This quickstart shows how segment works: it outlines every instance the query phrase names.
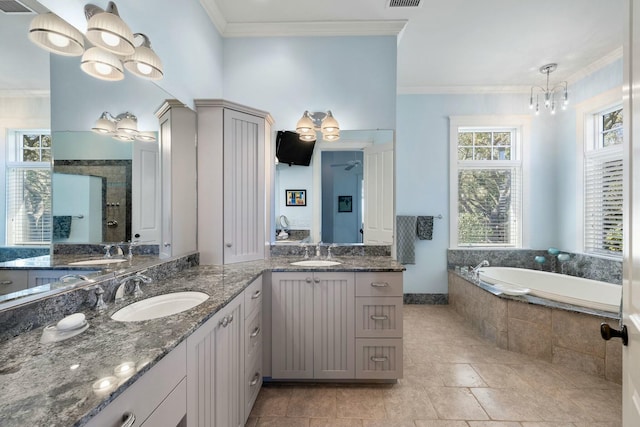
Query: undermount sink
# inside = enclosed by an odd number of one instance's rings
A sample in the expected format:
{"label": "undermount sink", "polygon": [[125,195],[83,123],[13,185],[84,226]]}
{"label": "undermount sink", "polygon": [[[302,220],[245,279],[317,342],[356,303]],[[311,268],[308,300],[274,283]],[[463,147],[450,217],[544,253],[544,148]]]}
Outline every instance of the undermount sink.
{"label": "undermount sink", "polygon": [[297,266],[318,267],[329,266],[333,266],[342,264],[341,262],[326,260],[306,260],[302,261],[292,262],[291,265]]}
{"label": "undermount sink", "polygon": [[206,293],[194,291],[186,291],[184,292],[176,292],[164,294],[144,299],[124,307],[113,314],[110,318],[117,321],[127,322],[142,321],[160,318],[179,313],[190,309],[205,301],[210,297]]}
{"label": "undermount sink", "polygon": [[74,266],[87,265],[98,265],[111,264],[125,262],[126,260],[127,259],[119,258],[103,258],[99,259],[95,259],[80,261],[72,262],[67,265],[71,265]]}

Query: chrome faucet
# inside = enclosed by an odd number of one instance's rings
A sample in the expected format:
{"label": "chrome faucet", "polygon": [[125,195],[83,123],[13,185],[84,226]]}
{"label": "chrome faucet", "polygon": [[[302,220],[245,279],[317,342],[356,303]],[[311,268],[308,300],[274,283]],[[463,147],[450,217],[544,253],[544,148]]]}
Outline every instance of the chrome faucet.
{"label": "chrome faucet", "polygon": [[126,292],[126,287],[129,282],[133,282],[135,286],[133,293],[133,296],[136,298],[141,296],[144,294],[140,288],[140,283],[151,283],[152,279],[145,275],[140,272],[136,274],[123,279],[120,283],[116,291],[114,301],[120,301],[124,300]]}
{"label": "chrome faucet", "polygon": [[333,248],[337,247],[337,245],[335,242],[327,247],[327,259],[329,260],[333,258],[333,256],[332,252]]}
{"label": "chrome faucet", "polygon": [[316,258],[320,258],[321,256],[321,248],[322,242],[319,242],[316,246]]}
{"label": "chrome faucet", "polygon": [[488,260],[484,260],[481,262],[476,266],[471,269],[471,274],[473,278],[478,279],[479,277],[479,269],[482,267],[486,267],[490,265],[489,261]]}
{"label": "chrome faucet", "polygon": [[108,307],[106,303],[104,302],[103,295],[105,292],[103,288],[99,285],[95,285],[85,288],[85,290],[90,291],[95,291],[96,298],[96,302],[94,306],[94,309],[101,312],[106,310]]}
{"label": "chrome faucet", "polygon": [[94,280],[87,277],[87,276],[80,274],[67,274],[62,276],[57,279],[61,282],[66,283],[72,281],[73,279],[86,281],[87,282],[94,282]]}

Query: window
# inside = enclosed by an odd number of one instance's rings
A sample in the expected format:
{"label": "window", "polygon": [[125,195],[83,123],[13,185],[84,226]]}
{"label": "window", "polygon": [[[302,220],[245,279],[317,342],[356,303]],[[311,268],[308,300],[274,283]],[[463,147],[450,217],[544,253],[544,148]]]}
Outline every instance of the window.
{"label": "window", "polygon": [[6,183],[7,245],[38,245],[50,243],[52,218],[51,207],[51,138],[48,131],[12,131],[9,138],[13,143],[9,149],[6,170]]}
{"label": "window", "polygon": [[584,157],[584,248],[585,252],[620,257],[622,253],[623,213],[623,114],[622,107],[618,105],[594,114],[587,124],[590,128],[590,134],[585,144]]}
{"label": "window", "polygon": [[451,246],[514,247],[521,247],[523,239],[522,212],[523,188],[523,167],[521,145],[523,128],[518,119],[511,117],[486,119],[480,118],[451,118]]}

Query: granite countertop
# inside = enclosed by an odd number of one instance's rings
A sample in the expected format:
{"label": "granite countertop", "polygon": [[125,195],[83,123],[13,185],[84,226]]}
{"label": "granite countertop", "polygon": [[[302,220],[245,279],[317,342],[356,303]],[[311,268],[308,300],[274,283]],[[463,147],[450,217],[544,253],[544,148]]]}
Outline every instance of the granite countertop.
{"label": "granite countertop", "polygon": [[[191,290],[203,291],[211,296],[208,300],[190,310],[160,319],[137,322],[115,322],[109,318],[115,311],[136,300],[128,295],[126,301],[116,304],[109,300],[109,309],[101,314],[95,311],[85,312],[90,327],[81,334],[61,342],[44,344],[39,343],[43,327],[32,330],[0,344],[0,423],[3,427],[33,425],[62,426],[79,426],[84,424],[175,347],[241,292],[255,279],[265,271],[403,271],[404,267],[388,257],[338,257],[341,265],[329,267],[296,267],[289,264],[301,258],[277,257],[272,259],[219,266],[197,266],[161,281],[143,285],[144,298],[164,293]],[[114,368],[125,361],[136,364],[137,372],[107,393],[99,394],[93,391],[92,384],[102,378],[114,375]]]}
{"label": "granite countertop", "polygon": [[[61,254],[59,255],[45,255],[2,262],[0,264],[0,269],[9,269],[14,270],[18,269],[33,270],[42,269],[53,270],[57,269],[70,270],[77,270],[103,272],[113,272],[125,268],[138,267],[149,263],[158,262],[160,258],[156,255],[134,255],[131,260],[125,259],[121,262],[117,263],[92,265],[69,265],[74,262],[89,260],[100,260],[104,258],[98,255],[74,254]],[[116,256],[112,259],[118,259]]]}

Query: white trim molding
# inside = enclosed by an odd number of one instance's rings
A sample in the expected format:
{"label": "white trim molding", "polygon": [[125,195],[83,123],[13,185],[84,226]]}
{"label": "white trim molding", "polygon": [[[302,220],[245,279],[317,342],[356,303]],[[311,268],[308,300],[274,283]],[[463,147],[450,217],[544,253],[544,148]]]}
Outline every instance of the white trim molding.
{"label": "white trim molding", "polygon": [[259,23],[227,23],[222,35],[229,38],[234,37],[289,37],[312,36],[398,36],[404,28],[407,22],[406,20],[382,20],[378,21],[358,21],[294,22]]}

